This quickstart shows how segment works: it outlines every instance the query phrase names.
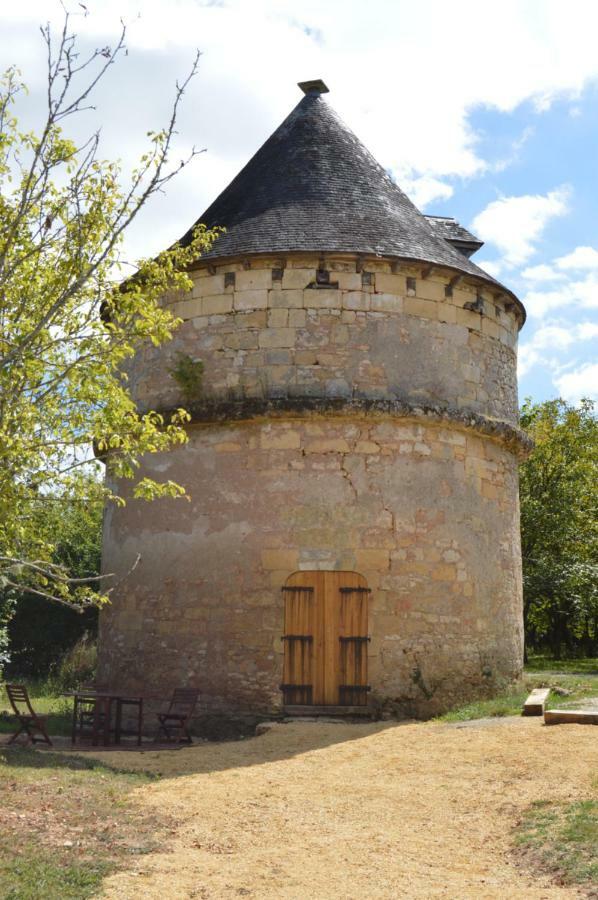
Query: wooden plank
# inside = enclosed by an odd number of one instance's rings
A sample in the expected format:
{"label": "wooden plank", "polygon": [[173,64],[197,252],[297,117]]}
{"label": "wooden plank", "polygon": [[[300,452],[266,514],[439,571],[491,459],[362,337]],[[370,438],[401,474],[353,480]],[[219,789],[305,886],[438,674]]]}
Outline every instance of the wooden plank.
{"label": "wooden plank", "polygon": [[556,710],[547,710],[544,714],[544,723],[548,725],[572,723],[598,725],[598,709],[591,710],[558,709]]}
{"label": "wooden plank", "polygon": [[[285,640],[283,675],[283,683],[313,685],[314,625],[314,609],[315,599],[312,585],[303,573],[296,573],[287,580],[285,587],[298,587],[307,589],[296,591],[283,591],[285,606],[285,635],[312,635],[312,641]],[[306,703],[306,692],[297,690],[288,696]]]}
{"label": "wooden plank", "polygon": [[316,706],[325,702],[325,669],[326,665],[325,646],[325,618],[326,614],[325,601],[325,587],[324,576],[322,572],[309,573],[316,585],[315,596],[316,601],[315,614],[315,653],[314,696],[313,702]]}
{"label": "wooden plank", "polygon": [[548,688],[544,689],[539,688],[533,689],[527,698],[522,709],[522,716],[539,716],[544,715],[545,705],[551,690]]}
{"label": "wooden plank", "polygon": [[325,636],[326,654],[326,682],[325,701],[326,705],[333,706],[339,704],[339,686],[342,682],[341,651],[339,637],[342,632],[342,596],[340,590],[342,586],[352,586],[360,576],[352,572],[337,571],[323,573],[325,577],[326,593],[326,632]]}
{"label": "wooden plank", "polygon": [[[365,579],[357,573],[341,573],[344,577],[339,580],[340,610],[339,637],[352,638],[362,637],[368,639],[368,602],[369,594]],[[349,640],[344,642],[337,639],[340,651],[340,684],[350,686],[367,685],[367,641],[362,642]],[[352,692],[344,691],[344,702],[356,705],[367,705],[367,692]],[[340,693],[336,696],[339,703],[341,697]],[[356,589],[347,592],[347,588]]]}

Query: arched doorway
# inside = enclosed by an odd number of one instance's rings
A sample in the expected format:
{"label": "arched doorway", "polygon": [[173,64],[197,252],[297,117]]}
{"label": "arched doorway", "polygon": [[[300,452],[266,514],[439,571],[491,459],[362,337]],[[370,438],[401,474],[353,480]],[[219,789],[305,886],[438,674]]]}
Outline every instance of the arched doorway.
{"label": "arched doorway", "polygon": [[355,572],[337,571],[305,571],[292,574],[282,589],[284,600],[284,669],[282,689],[285,707],[302,706],[366,706],[369,691],[367,667],[368,653],[368,611],[370,592],[364,577]]}

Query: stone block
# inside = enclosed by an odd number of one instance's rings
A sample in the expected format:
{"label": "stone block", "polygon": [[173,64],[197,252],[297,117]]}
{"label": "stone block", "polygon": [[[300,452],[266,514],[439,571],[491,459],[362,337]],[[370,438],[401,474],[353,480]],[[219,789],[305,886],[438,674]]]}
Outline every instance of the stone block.
{"label": "stone block", "polygon": [[378,272],[375,276],[375,286],[376,292],[396,294],[401,296],[405,294],[406,288],[406,280],[404,275]]}
{"label": "stone block", "polygon": [[482,318],[480,314],[472,311],[460,308],[456,308],[456,321],[458,325],[462,325],[475,330],[480,331],[481,327],[481,320]]}
{"label": "stone block", "polygon": [[260,435],[260,448],[269,450],[276,449],[286,450],[287,449],[298,449],[301,444],[301,437],[298,431],[282,428],[272,427],[271,429],[262,431]]}
{"label": "stone block", "polygon": [[308,289],[303,292],[303,304],[305,308],[318,309],[340,309],[342,294],[339,290],[333,289]]}
{"label": "stone block", "polygon": [[283,273],[282,286],[284,290],[289,289],[304,289],[311,283],[315,281],[316,276],[316,272],[315,268],[286,268]]}
{"label": "stone block", "polygon": [[306,323],[306,311],[303,309],[288,309],[288,325],[291,327],[305,327]]}
{"label": "stone block", "polygon": [[245,329],[250,328],[255,328],[259,329],[267,327],[267,314],[266,310],[256,310],[241,312],[235,318],[236,322],[238,322],[241,328]]}
{"label": "stone block", "polygon": [[444,563],[442,564],[437,564],[431,569],[432,579],[438,581],[452,581],[456,580],[456,570],[455,565]]}
{"label": "stone block", "polygon": [[298,366],[312,366],[316,364],[320,356],[315,352],[311,350],[297,350],[295,354],[295,361]]}
{"label": "stone block", "polygon": [[288,349],[275,349],[266,351],[266,358],[265,360],[267,365],[280,366],[289,366],[292,362],[292,351]]}
{"label": "stone block", "polygon": [[201,315],[202,311],[202,301],[198,299],[190,299],[175,303],[171,309],[172,314],[185,320],[187,320]]}
{"label": "stone block", "polygon": [[438,303],[437,310],[439,321],[452,324],[456,324],[456,307],[446,300]]}
{"label": "stone block", "polygon": [[235,280],[235,292],[256,291],[267,290],[272,287],[272,274],[271,269],[250,269],[237,272]]}
{"label": "stone block", "polygon": [[299,309],[303,308],[303,290],[295,289],[286,289],[282,290],[276,289],[269,291],[268,304],[270,308]]}
{"label": "stone block", "polygon": [[438,317],[437,303],[432,301],[420,299],[417,297],[407,297],[405,300],[405,311],[407,314],[429,319],[437,319]]}
{"label": "stone block", "polygon": [[500,335],[502,330],[498,324],[494,321],[490,319],[483,315],[482,320],[482,333],[487,335],[493,338],[498,339]]}
{"label": "stone block", "polygon": [[403,298],[394,294],[388,293],[377,293],[370,295],[371,311],[401,312],[403,309]]}
{"label": "stone block", "polygon": [[196,299],[223,293],[224,291],[224,274],[217,274],[194,278],[192,296]]}
{"label": "stone block", "polygon": [[266,349],[285,348],[293,347],[295,343],[295,329],[286,327],[288,328],[275,328],[267,329],[259,334],[259,346]]}
{"label": "stone block", "polygon": [[500,494],[499,488],[494,484],[486,479],[482,478],[481,483],[481,492],[482,496],[488,499],[494,500],[499,498]]}
{"label": "stone block", "polygon": [[268,318],[268,326],[272,328],[281,327],[287,327],[289,320],[289,310],[284,308],[269,309]]}
{"label": "stone block", "polygon": [[215,449],[217,453],[225,453],[240,452],[242,448],[241,444],[231,441],[224,441],[215,445]]}
{"label": "stone block", "polygon": [[220,294],[222,295],[206,296],[200,302],[203,315],[215,315],[228,313],[232,311],[233,305],[233,298],[232,294]]}
{"label": "stone block", "polygon": [[338,438],[329,438],[331,439],[318,440],[312,441],[305,446],[305,453],[346,453],[350,452],[350,447],[346,440]]}
{"label": "stone block", "polygon": [[237,335],[239,342],[239,348],[245,350],[257,349],[258,345],[258,334],[254,332],[243,331],[239,331]]}
{"label": "stone block", "polygon": [[355,550],[355,555],[356,567],[358,571],[362,570],[367,571],[371,569],[380,571],[384,571],[390,569],[390,551],[383,549],[359,549]]}
{"label": "stone block", "polygon": [[248,290],[240,292],[235,291],[234,296],[234,304],[235,310],[242,310],[265,309],[268,303],[268,291],[264,289],[260,290]]}
{"label": "stone block", "polygon": [[332,333],[332,340],[334,344],[346,344],[349,339],[349,330],[347,326],[342,324],[338,324],[334,326]]}
{"label": "stone block", "polygon": [[429,300],[437,302],[445,302],[445,284],[431,278],[424,279],[420,277],[417,282],[416,296],[421,299]]}
{"label": "stone block", "polygon": [[331,281],[338,281],[339,290],[352,291],[356,291],[360,290],[362,281],[361,277],[361,273],[353,272],[335,272],[331,274]]}
{"label": "stone block", "polygon": [[367,311],[370,309],[370,297],[371,295],[361,291],[355,292],[347,292],[342,295],[342,303],[344,308],[348,310]]}
{"label": "stone block", "polygon": [[261,551],[261,557],[262,565],[265,570],[291,573],[297,569],[298,565],[298,551],[286,549],[266,549]]}
{"label": "stone block", "polygon": [[452,300],[455,305],[459,307],[463,307],[465,303],[475,302],[476,296],[475,291],[462,286],[462,287],[453,289],[453,293]]}
{"label": "stone block", "polygon": [[355,446],[355,453],[362,453],[371,455],[380,453],[380,446],[376,443],[371,441],[363,440],[357,442]]}

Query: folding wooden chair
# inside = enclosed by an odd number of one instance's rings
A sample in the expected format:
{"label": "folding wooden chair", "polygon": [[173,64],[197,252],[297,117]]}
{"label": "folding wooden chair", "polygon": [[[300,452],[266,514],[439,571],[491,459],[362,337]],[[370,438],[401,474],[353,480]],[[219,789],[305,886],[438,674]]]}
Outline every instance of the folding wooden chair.
{"label": "folding wooden chair", "polygon": [[[18,720],[19,726],[17,730],[10,738],[8,744],[13,743],[20,734],[26,732],[28,741],[34,744],[38,742],[52,746],[52,742],[47,732],[46,725],[46,716],[40,716],[36,714],[31,705],[27,690],[25,685],[5,684],[6,692],[14,713]],[[42,734],[37,738],[36,733]]]}
{"label": "folding wooden chair", "polygon": [[159,725],[156,741],[158,741],[163,731],[167,741],[177,740],[181,742],[192,743],[192,738],[187,728],[198,700],[199,692],[193,689],[179,689],[174,690],[167,712],[157,713]]}

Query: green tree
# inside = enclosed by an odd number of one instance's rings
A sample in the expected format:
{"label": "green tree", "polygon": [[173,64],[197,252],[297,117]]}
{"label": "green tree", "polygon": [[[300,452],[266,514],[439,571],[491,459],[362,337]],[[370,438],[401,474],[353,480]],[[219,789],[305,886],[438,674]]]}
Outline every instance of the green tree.
{"label": "green tree", "polygon": [[[8,675],[13,676],[42,677],[47,675],[69,649],[86,633],[93,639],[97,629],[98,607],[64,606],[48,602],[36,595],[20,592],[11,605],[13,614],[8,623],[8,643],[5,663],[9,663]],[[81,483],[75,497],[57,497],[47,493],[31,508],[36,518],[36,532],[53,544],[52,562],[65,568],[73,578],[94,579],[100,572],[102,519],[102,503],[95,498],[95,486]],[[98,582],[90,581],[88,586],[99,589]],[[85,479],[85,474],[81,473],[80,478]],[[80,615],[73,615],[75,609]]]}
{"label": "green tree", "polygon": [[585,400],[577,407],[569,405],[561,398],[538,404],[526,400],[521,413],[521,423],[535,441],[535,448],[520,470],[520,485],[525,627],[527,645],[533,647],[546,646],[557,659],[564,653],[593,655],[598,652],[598,519],[596,515],[596,494],[598,451],[598,425],[592,401]]}
{"label": "green tree", "polygon": [[138,477],[140,456],[166,450],[185,441],[187,414],[182,408],[166,421],[156,412],[139,413],[131,397],[124,372],[126,362],[146,341],[157,345],[168,340],[179,322],[160,301],[165,294],[190,289],[189,266],[212,242],[217,234],[199,227],[190,246],[174,246],[154,259],[140,260],[133,276],[121,256],[123,235],[143,207],[196,153],[173,165],[170,160],[179,106],[186,87],[197,70],[197,56],[187,79],[178,84],[169,123],[163,130],[148,133],[149,147],[136,170],[126,177],[120,164],[99,158],[99,133],[78,145],[65,134],[65,128],[89,105],[94,88],[124,49],[124,29],[116,46],[97,49],[88,59],[80,59],[67,17],[56,42],[48,28],[42,29],[48,56],[47,111],[37,134],[19,130],[14,103],[25,91],[15,68],[7,70],[0,93],[0,590],[11,593],[22,590],[59,602],[86,604],[100,601],[107,591],[97,591],[87,577],[72,575],[67,558],[57,563],[52,533],[40,526],[39,507],[51,497],[56,504],[81,500],[124,502],[105,487],[90,449],[106,456],[112,476],[133,479],[135,497],[180,496],[183,488],[169,481],[162,483]]}

